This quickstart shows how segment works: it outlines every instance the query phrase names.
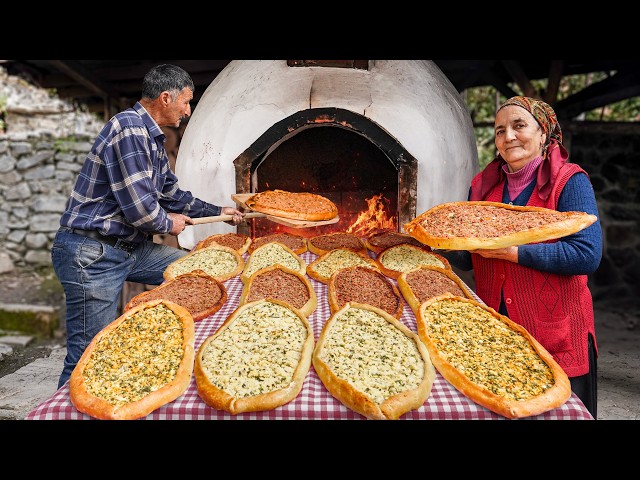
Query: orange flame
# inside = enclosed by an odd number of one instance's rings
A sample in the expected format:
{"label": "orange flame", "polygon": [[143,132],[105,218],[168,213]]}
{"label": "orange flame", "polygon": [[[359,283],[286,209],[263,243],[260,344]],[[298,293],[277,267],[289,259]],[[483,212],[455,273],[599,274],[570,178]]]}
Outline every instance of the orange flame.
{"label": "orange flame", "polygon": [[347,233],[352,233],[364,237],[381,230],[397,230],[397,220],[395,216],[391,216],[387,213],[384,202],[390,203],[388,200],[383,198],[383,194],[381,193],[366,200],[368,208],[360,213],[355,221],[346,230]]}

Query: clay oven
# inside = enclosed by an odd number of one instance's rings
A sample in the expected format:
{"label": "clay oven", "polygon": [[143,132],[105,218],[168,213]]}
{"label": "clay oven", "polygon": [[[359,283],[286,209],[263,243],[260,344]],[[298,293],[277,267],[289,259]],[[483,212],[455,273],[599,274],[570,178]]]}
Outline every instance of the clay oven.
{"label": "clay oven", "polygon": [[[293,233],[308,236],[335,231],[349,231],[364,236],[376,229],[393,228],[402,231],[402,225],[432,206],[443,202],[466,199],[470,180],[478,170],[477,151],[471,119],[460,95],[433,62],[424,60],[311,61],[307,60],[237,60],[229,63],[204,92],[185,130],[176,162],[176,171],[181,187],[206,200],[219,205],[232,205],[231,195],[274,189],[319,193],[333,200],[338,206],[340,223],[309,229],[297,229]],[[188,227],[179,237],[180,246],[190,248],[208,235],[235,231],[233,227],[220,222]],[[248,225],[237,229],[254,237],[290,229],[264,219],[253,219]]]}

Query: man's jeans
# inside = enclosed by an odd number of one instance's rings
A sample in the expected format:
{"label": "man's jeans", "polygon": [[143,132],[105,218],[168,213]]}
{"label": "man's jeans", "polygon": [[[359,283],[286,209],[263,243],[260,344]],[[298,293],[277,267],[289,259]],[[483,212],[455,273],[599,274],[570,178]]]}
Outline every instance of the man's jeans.
{"label": "man's jeans", "polygon": [[94,239],[75,234],[63,227],[57,233],[53,243],[51,252],[53,267],[64,289],[66,300],[66,320],[67,352],[62,373],[59,379],[58,389],[65,384],[86,348],[97,333],[117,318],[119,301],[125,281],[129,281],[154,285],[159,285],[164,281],[163,274],[167,266],[189,252],[148,241],[139,245],[130,253]]}

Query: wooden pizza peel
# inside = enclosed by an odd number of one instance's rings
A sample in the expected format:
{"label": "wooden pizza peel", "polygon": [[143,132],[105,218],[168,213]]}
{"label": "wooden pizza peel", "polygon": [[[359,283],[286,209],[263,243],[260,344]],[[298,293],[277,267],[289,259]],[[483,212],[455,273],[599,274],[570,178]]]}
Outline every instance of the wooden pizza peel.
{"label": "wooden pizza peel", "polygon": [[[232,194],[231,199],[237,204],[246,210],[245,218],[265,218],[271,221],[293,228],[308,228],[337,223],[339,220],[339,215],[329,220],[319,221],[312,221],[291,219],[252,211],[245,203],[253,194],[249,194]],[[192,219],[194,225],[216,222],[220,222],[232,220],[233,215],[221,215],[196,218]]]}

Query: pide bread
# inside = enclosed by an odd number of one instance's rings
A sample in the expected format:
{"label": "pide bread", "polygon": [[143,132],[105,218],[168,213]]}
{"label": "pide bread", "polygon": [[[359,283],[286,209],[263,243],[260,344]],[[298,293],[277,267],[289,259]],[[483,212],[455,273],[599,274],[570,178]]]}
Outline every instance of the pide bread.
{"label": "pide bread", "polygon": [[298,220],[319,221],[334,219],[338,214],[337,206],[327,198],[317,194],[302,192],[291,192],[277,189],[275,190],[266,190],[253,195],[245,201],[245,204],[254,211],[280,217]]}
{"label": "pide bread", "polygon": [[511,205],[497,202],[481,201],[465,201],[440,204],[433,207],[407,223],[403,228],[413,237],[432,248],[456,250],[496,249],[510,246],[541,242],[560,238],[577,232],[593,224],[598,218],[594,215],[575,211],[563,212],[540,207]]}
{"label": "pide bread", "polygon": [[329,234],[318,235],[307,239],[308,250],[317,255],[322,255],[336,248],[346,248],[365,253],[368,252],[362,240],[357,235],[344,232],[334,232]]}
{"label": "pide bread", "polygon": [[423,302],[416,316],[418,334],[428,349],[432,362],[443,377],[458,390],[473,401],[496,413],[508,418],[518,418],[537,415],[560,406],[571,397],[571,387],[567,375],[543,346],[524,328],[492,309],[472,299],[453,296],[446,293]]}
{"label": "pide bread", "polygon": [[195,332],[193,319],[187,309],[168,300],[158,299],[143,303],[125,312],[96,335],[83,353],[70,378],[70,400],[79,411],[98,419],[119,420],[128,420],[141,418],[182,395],[189,386],[194,366],[194,350]]}
{"label": "pide bread", "polygon": [[416,239],[407,234],[394,231],[380,231],[382,232],[377,232],[364,239],[364,243],[366,247],[377,255],[385,249],[398,244],[408,243],[420,247],[424,245]]}
{"label": "pide bread", "polygon": [[286,302],[296,308],[307,317],[313,313],[317,307],[317,296],[309,280],[298,272],[277,264],[254,272],[243,287],[242,293],[239,301],[240,305],[254,301],[271,298]]}
{"label": "pide bread", "polygon": [[423,265],[432,265],[451,270],[451,266],[446,258],[434,252],[428,247],[420,247],[409,244],[399,244],[394,246],[389,247],[381,252],[376,258],[376,262],[381,272],[389,277],[397,280],[399,276],[403,273]]}
{"label": "pide bread", "polygon": [[295,253],[299,255],[307,251],[307,239],[304,237],[285,232],[277,233],[255,238],[250,245],[248,251],[251,254],[257,248],[267,243],[276,242],[282,243],[291,249]]}
{"label": "pide bread", "polygon": [[229,316],[218,330],[204,341],[197,352],[194,370],[198,394],[207,405],[233,414],[274,409],[291,401],[300,393],[305,378],[310,368],[314,344],[313,331],[305,316],[289,304],[278,300],[259,300],[241,305]]}
{"label": "pide bread", "polygon": [[408,272],[404,272],[397,278],[397,284],[402,295],[416,315],[419,308],[422,303],[430,298],[438,296],[447,292],[455,296],[470,298],[474,298],[472,293],[455,273],[451,270],[445,269],[431,265],[422,265]]}
{"label": "pide bread", "polygon": [[404,304],[403,299],[397,287],[383,274],[379,271],[369,267],[358,265],[341,269],[333,273],[328,284],[328,297],[331,313],[335,313],[347,303],[354,302],[368,304],[380,308],[399,320],[403,312]]}
{"label": "pide bread", "polygon": [[339,248],[330,251],[318,257],[307,266],[307,275],[312,278],[325,284],[329,283],[331,275],[338,270],[344,268],[358,265],[367,266],[379,270],[376,262],[365,253],[357,252],[349,249]]}
{"label": "pide bread", "polygon": [[196,270],[175,277],[148,291],[143,292],[133,297],[124,307],[124,312],[144,302],[156,299],[165,299],[187,308],[195,323],[218,311],[227,300],[227,290],[221,282],[201,270]]}
{"label": "pide bread", "polygon": [[251,253],[247,261],[240,277],[243,284],[247,284],[252,274],[261,269],[278,264],[290,269],[298,272],[302,275],[305,275],[307,266],[306,262],[285,245],[278,242],[270,242],[259,247]]}
{"label": "pide bread", "polygon": [[351,301],[331,316],[324,325],[313,353],[312,362],[318,376],[329,392],[344,405],[369,419],[397,419],[407,412],[421,407],[430,394],[435,376],[435,371],[426,348],[417,335],[394,317],[379,308]]}
{"label": "pide bread", "polygon": [[213,245],[213,244],[225,246],[236,250],[241,255],[246,253],[252,241],[248,235],[236,233],[225,233],[223,234],[217,234],[206,237],[196,245],[195,249],[201,249]]}
{"label": "pide bread", "polygon": [[239,274],[243,269],[245,265],[243,257],[234,249],[220,245],[211,245],[211,246],[191,251],[190,253],[168,265],[163,274],[164,280],[170,280],[180,275],[196,270],[201,270],[218,280],[218,281],[223,282]]}

